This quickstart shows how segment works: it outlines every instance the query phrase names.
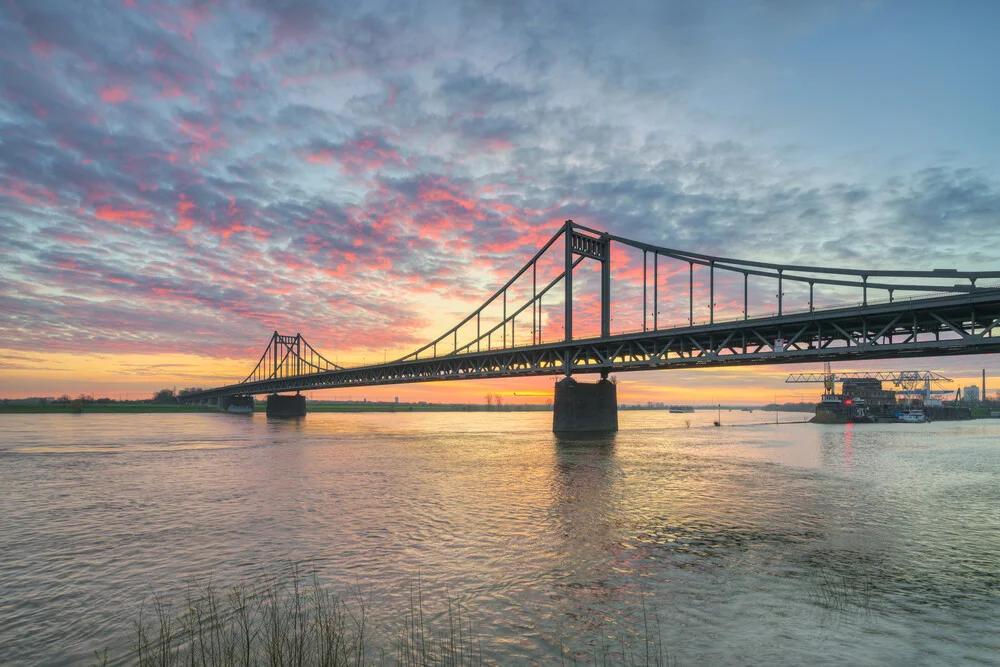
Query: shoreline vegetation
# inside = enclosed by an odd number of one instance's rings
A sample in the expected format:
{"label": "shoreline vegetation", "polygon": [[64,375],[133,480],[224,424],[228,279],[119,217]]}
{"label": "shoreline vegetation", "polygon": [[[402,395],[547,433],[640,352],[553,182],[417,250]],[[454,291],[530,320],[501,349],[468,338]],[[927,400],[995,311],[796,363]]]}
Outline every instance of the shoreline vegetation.
{"label": "shoreline vegetation", "polygon": [[[310,577],[296,564],[282,572],[223,588],[208,584],[190,587],[180,606],[158,594],[144,602],[132,624],[127,648],[112,652],[110,647],[93,650],[95,667],[130,664],[146,667],[170,667],[176,665],[233,666],[242,664],[352,666],[374,665],[476,667],[503,659],[504,645],[482,636],[467,608],[447,591],[443,597],[424,590],[419,579],[409,584],[407,607],[400,613],[381,613],[370,591],[357,584],[340,597],[323,586],[315,572]],[[677,663],[666,647],[659,613],[647,607],[645,594],[640,590],[639,606],[628,614],[635,621],[611,635],[607,629],[591,638],[573,638],[572,643],[549,640],[560,653],[550,661],[565,665],[590,664],[624,664],[663,667]]]}

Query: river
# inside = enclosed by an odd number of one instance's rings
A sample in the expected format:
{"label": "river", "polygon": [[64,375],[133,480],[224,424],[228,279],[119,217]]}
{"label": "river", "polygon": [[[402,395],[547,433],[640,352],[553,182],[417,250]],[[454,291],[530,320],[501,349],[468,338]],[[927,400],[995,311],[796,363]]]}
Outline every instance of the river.
{"label": "river", "polygon": [[655,612],[662,641],[677,664],[885,664],[1000,663],[1000,420],[855,426],[770,423],[775,413],[722,412],[722,428],[712,427],[716,412],[621,411],[619,434],[599,440],[556,440],[549,413],[474,413],[312,414],[298,421],[221,414],[0,416],[0,665],[89,664],[94,649],[125,650],[137,611],[156,593],[172,598],[208,578],[219,586],[253,579],[289,563],[303,563],[334,591],[364,586],[386,628],[407,605],[414,580],[431,607],[448,598],[462,605],[481,637],[488,662],[547,663],[632,632]]}

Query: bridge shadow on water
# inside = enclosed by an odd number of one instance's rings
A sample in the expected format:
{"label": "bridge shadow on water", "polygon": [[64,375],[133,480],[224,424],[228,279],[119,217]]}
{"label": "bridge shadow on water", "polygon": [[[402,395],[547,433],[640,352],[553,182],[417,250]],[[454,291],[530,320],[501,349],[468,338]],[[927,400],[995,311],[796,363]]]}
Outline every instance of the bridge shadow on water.
{"label": "bridge shadow on water", "polygon": [[306,425],[306,418],[301,416],[267,416],[265,421],[268,432],[277,434],[284,433],[301,432]]}
{"label": "bridge shadow on water", "polygon": [[[596,504],[603,505],[607,498],[600,496],[609,482],[613,482],[614,476],[611,472],[617,468],[616,445],[616,433],[575,433],[562,435],[554,434],[553,438],[555,473],[554,477],[558,498],[572,497],[572,503],[578,503],[584,499],[588,505]],[[578,497],[582,489],[586,498]]]}
{"label": "bridge shadow on water", "polygon": [[575,448],[586,448],[594,450],[609,449],[608,453],[612,453],[616,443],[617,433],[597,432],[592,433],[584,432],[577,433],[553,433],[556,450],[572,450]]}

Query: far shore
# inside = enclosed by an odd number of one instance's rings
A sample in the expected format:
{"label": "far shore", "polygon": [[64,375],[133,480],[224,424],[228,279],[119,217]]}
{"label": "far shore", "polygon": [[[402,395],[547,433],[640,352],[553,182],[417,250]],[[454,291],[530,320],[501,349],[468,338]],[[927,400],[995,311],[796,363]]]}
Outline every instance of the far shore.
{"label": "far shore", "polygon": [[[108,414],[113,413],[196,413],[217,412],[214,408],[204,406],[139,403],[117,403],[115,404],[89,404],[82,407],[82,413]],[[0,404],[0,414],[47,414],[74,413],[72,404]]]}
{"label": "far shore", "polygon": [[[472,412],[552,412],[552,404],[509,404],[488,406],[483,404],[439,403],[408,403],[349,401],[311,401],[306,404],[308,413],[332,412],[342,413]],[[156,414],[179,413],[222,413],[213,406],[141,402],[85,403],[81,412],[85,414]],[[71,414],[75,412],[72,404],[60,403],[45,403],[0,402],[0,414]],[[643,410],[668,410],[667,406],[644,406],[621,404],[619,410],[624,411]],[[975,419],[995,417],[987,407],[974,407],[971,415]],[[804,411],[791,404],[786,406],[778,406],[781,412]],[[266,410],[265,402],[256,402],[255,411],[263,414]],[[720,406],[723,411],[743,410],[747,408],[739,406]],[[718,410],[717,406],[695,406],[694,410]],[[773,412],[776,406],[770,405],[755,410]]]}
{"label": "far shore", "polygon": [[[551,405],[537,404],[516,404],[496,406],[490,406],[474,404],[435,404],[360,402],[308,402],[308,412],[488,412],[543,412],[552,410]],[[203,413],[221,413],[215,407],[192,405],[140,403],[112,403],[110,404],[89,404],[82,406],[82,414]],[[34,404],[13,403],[0,405],[0,414],[69,414],[75,412],[71,404]],[[266,409],[265,403],[259,401],[254,408],[256,412],[264,413]]]}
{"label": "far shore", "polygon": [[[472,403],[405,403],[367,401],[307,401],[307,413],[333,412],[340,413],[350,413],[465,412],[552,412],[552,404],[512,404],[491,405]],[[115,402],[111,403],[90,403],[82,406],[82,413],[107,414],[121,413],[126,414],[157,413],[221,413],[216,407],[195,405],[139,402]],[[72,405],[64,403],[40,403],[0,402],[0,414],[68,414],[74,412]],[[665,411],[670,407],[665,405],[654,406],[621,404],[618,410]],[[266,409],[266,402],[258,401],[255,405],[255,412],[264,413]],[[716,410],[718,406],[695,406],[695,410]],[[723,411],[742,408],[722,406]]]}

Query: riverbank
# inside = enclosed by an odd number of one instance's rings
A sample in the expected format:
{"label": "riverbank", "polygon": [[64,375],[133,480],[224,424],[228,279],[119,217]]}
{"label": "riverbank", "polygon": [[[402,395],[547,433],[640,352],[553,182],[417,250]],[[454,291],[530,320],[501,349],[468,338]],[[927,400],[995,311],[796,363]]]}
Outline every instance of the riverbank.
{"label": "riverbank", "polygon": [[215,408],[206,406],[182,405],[130,403],[118,403],[114,404],[86,404],[78,411],[70,404],[0,404],[0,414],[52,414],[87,413],[104,414],[123,413],[130,414],[151,413],[155,414],[164,413],[195,413],[216,412]]}

